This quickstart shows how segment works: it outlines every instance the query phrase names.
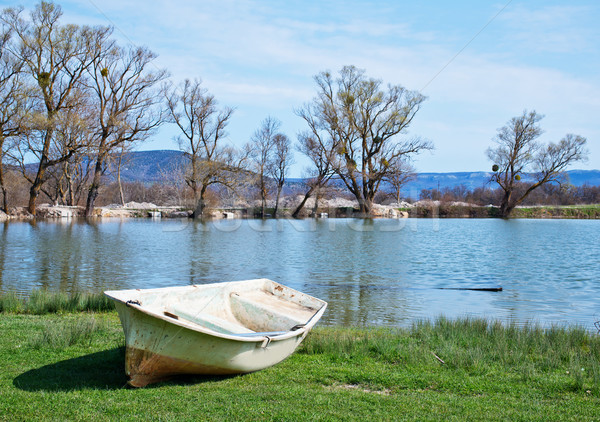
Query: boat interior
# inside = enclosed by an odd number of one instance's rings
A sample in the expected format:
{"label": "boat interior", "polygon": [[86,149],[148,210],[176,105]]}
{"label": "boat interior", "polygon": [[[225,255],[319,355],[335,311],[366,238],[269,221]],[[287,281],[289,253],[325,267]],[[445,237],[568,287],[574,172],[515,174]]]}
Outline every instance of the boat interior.
{"label": "boat interior", "polygon": [[107,292],[109,296],[119,293],[120,297],[115,299],[138,305],[147,312],[175,320],[188,325],[210,330],[217,333],[245,337],[282,335],[303,328],[326,303],[320,300],[266,279],[237,282],[187,286],[183,287]]}

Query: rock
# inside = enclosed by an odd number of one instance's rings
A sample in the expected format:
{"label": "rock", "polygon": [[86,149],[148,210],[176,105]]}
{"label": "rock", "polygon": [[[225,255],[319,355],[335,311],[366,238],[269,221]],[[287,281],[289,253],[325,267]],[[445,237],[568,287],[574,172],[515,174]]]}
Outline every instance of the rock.
{"label": "rock", "polygon": [[97,216],[104,217],[111,217],[126,218],[133,217],[135,212],[134,210],[119,209],[95,208],[95,214],[100,214]]}
{"label": "rock", "polygon": [[9,216],[1,210],[0,211],[0,222],[3,222],[8,220],[9,218]]}
{"label": "rock", "polygon": [[188,211],[172,211],[168,212],[163,212],[162,215],[165,218],[190,218],[192,214],[192,212]]}
{"label": "rock", "polygon": [[156,205],[151,203],[144,202],[142,203],[132,202],[126,203],[124,208],[135,209],[145,209],[143,210],[150,209],[155,209],[160,208]]}
{"label": "rock", "polygon": [[45,218],[68,218],[77,217],[83,215],[84,211],[82,207],[72,206],[42,206],[37,209],[37,213],[38,217]]}
{"label": "rock", "polygon": [[34,218],[32,214],[28,212],[26,208],[24,207],[15,207],[11,209],[9,213],[12,218],[19,219],[32,219]]}

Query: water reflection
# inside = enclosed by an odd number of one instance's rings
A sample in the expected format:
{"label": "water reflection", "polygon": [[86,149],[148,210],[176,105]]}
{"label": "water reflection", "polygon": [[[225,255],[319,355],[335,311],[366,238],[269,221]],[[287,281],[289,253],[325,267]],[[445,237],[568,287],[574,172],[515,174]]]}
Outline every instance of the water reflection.
{"label": "water reflection", "polygon": [[[600,295],[599,226],[597,221],[563,220],[395,220],[310,219],[306,220],[223,220],[208,222],[181,220],[142,220],[91,222],[76,220],[30,223],[7,223],[0,226],[0,290],[26,294],[36,287],[70,292],[128,288],[143,288],[267,277],[328,301],[331,305],[322,322],[326,324],[405,324],[417,319],[445,314],[449,316],[474,315],[521,321],[537,320],[543,323],[565,321],[588,325],[599,318],[598,299]],[[483,285],[503,285],[503,293],[442,290],[438,287],[470,287]]]}

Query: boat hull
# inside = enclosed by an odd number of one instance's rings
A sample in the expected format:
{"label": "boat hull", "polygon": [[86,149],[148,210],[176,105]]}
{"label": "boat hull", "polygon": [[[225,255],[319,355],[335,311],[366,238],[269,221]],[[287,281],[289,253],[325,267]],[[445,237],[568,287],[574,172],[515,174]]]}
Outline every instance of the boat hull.
{"label": "boat hull", "polygon": [[[286,291],[294,297],[304,296],[315,301],[321,307],[314,309],[313,316],[307,321],[303,321],[302,328],[269,334],[256,333],[249,329],[250,333],[241,334],[225,331],[220,333],[194,323],[180,319],[168,312],[159,313],[157,305],[149,310],[144,307],[145,296],[140,294],[141,300],[126,301],[122,298],[115,298],[114,292],[107,292],[108,296],[116,300],[116,307],[124,330],[126,343],[125,370],[131,386],[140,387],[182,374],[223,375],[254,372],[277,364],[292,354],[325,310],[326,303],[285,287]],[[238,305],[233,311],[237,314],[249,314],[248,318],[265,319],[258,326],[266,328],[273,324],[273,311],[261,303],[261,307],[244,306]],[[246,286],[245,282],[222,283],[224,302],[217,307],[230,306],[232,291],[240,290],[240,286]],[[269,286],[278,289],[281,285],[265,280]],[[274,302],[270,296],[266,300]],[[124,296],[131,297],[132,293]]]}

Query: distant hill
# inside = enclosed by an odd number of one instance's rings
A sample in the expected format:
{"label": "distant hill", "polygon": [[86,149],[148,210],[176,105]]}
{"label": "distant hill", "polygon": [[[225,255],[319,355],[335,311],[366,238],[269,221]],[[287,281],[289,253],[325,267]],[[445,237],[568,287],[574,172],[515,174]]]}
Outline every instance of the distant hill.
{"label": "distant hill", "polygon": [[[157,150],[153,151],[137,151],[126,154],[122,167],[122,180],[130,182],[141,182],[147,184],[166,181],[165,175],[182,168],[187,162],[183,152],[172,150]],[[492,174],[488,172],[453,172],[449,173],[418,173],[416,180],[409,182],[403,191],[410,195],[412,191],[418,194],[424,189],[437,189],[452,188],[463,185],[470,190],[487,185]],[[586,184],[593,185],[600,185],[600,170],[572,170],[567,172],[571,184],[578,186]],[[303,179],[295,178],[290,178],[288,182],[292,185],[302,183]]]}
{"label": "distant hill", "polygon": [[[463,185],[469,190],[488,185],[495,187],[495,185],[489,183],[492,173],[490,172],[452,172],[450,173],[418,173],[416,180],[409,182],[404,189],[405,193],[414,192],[420,193],[422,189],[436,189],[453,188]],[[600,185],[600,170],[572,170],[567,172],[569,182],[575,186],[581,186],[585,184],[592,185]],[[524,176],[524,180],[527,180],[527,176]]]}
{"label": "distant hill", "polygon": [[165,175],[171,174],[183,168],[187,161],[183,152],[172,150],[155,150],[153,151],[136,151],[125,154],[122,162],[121,175],[122,180],[126,182],[140,182],[146,184],[158,183],[166,181]]}

